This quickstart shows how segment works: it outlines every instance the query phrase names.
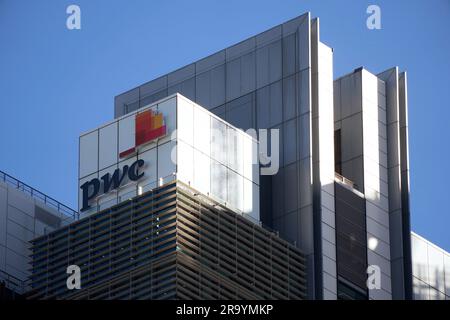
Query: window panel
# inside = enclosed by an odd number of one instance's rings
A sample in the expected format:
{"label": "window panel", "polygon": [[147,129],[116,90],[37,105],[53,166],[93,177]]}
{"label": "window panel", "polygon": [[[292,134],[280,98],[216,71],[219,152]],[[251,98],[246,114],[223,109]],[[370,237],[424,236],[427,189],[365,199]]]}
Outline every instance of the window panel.
{"label": "window panel", "polygon": [[240,95],[241,91],[241,62],[239,58],[234,60],[227,63],[226,80],[227,80],[226,85],[226,91],[227,89],[226,95],[227,101],[229,101],[236,98]]}
{"label": "window panel", "polygon": [[295,72],[296,56],[296,34],[292,34],[288,36],[283,38],[283,76],[285,77],[294,73]]}
{"label": "window panel", "polygon": [[297,148],[296,129],[296,119],[292,119],[292,120],[285,122],[283,126],[284,130],[283,134],[284,138],[284,149],[283,147],[284,155],[284,164],[286,165],[295,162],[297,159],[297,153],[296,146]]}
{"label": "window panel", "polygon": [[295,76],[292,76],[288,78],[283,80],[283,118],[285,121],[292,118],[296,116],[296,85]]}
{"label": "window panel", "polygon": [[270,88],[270,127],[272,127],[281,123],[282,119],[282,83],[283,82],[279,81],[269,86],[271,87]]}
{"label": "window panel", "polygon": [[211,70],[211,77],[210,75],[211,83],[211,91],[210,100],[211,108],[216,107],[225,103],[225,95],[226,97],[225,88],[225,65],[221,65]]}
{"label": "window panel", "polygon": [[279,40],[274,42],[269,45],[269,83],[271,83],[280,80],[282,77],[282,50],[281,39]]}
{"label": "window panel", "polygon": [[256,50],[256,87],[259,88],[263,87],[269,84],[269,78],[270,80],[269,74],[270,70],[269,69],[269,48],[270,47],[266,46]]}
{"label": "window panel", "polygon": [[255,52],[253,51],[241,57],[241,90],[240,94],[245,94],[255,89],[256,85],[256,72],[255,67],[256,69]]}
{"label": "window panel", "polygon": [[79,177],[83,177],[94,172],[98,171],[98,129],[92,132],[85,135],[81,136],[79,141],[80,145],[79,166],[80,166],[79,173]]}

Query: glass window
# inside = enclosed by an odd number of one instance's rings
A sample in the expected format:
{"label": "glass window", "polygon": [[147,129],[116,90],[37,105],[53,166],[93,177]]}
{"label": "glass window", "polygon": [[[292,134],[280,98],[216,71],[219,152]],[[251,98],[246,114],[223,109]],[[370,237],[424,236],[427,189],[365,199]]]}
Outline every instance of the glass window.
{"label": "glass window", "polygon": [[230,102],[226,106],[226,121],[238,128],[244,130],[255,127],[253,123],[253,115],[254,113],[253,109],[254,101],[254,96],[252,92],[250,94],[240,97]]}
{"label": "glass window", "polygon": [[283,118],[285,121],[292,118],[296,116],[296,80],[295,82],[296,77],[295,76],[291,76],[291,77],[284,79],[283,80]]}
{"label": "glass window", "polygon": [[255,74],[256,76],[256,70],[255,52],[253,51],[241,57],[241,90],[240,94],[245,94],[251,91],[255,90],[256,82],[255,84],[256,79]]}
{"label": "glass window", "polygon": [[240,58],[234,60],[227,63],[226,80],[227,80],[226,85],[226,91],[227,89],[226,95],[227,101],[237,98],[241,93],[241,62]]}
{"label": "glass window", "polygon": [[208,71],[201,74],[197,75],[196,80],[196,102],[202,106],[203,107],[209,109],[210,107],[211,82],[210,75],[210,71]]}
{"label": "glass window", "polygon": [[282,83],[283,82],[279,81],[278,82],[271,84],[270,87],[270,127],[272,127],[281,123],[283,111],[282,110]]}
{"label": "glass window", "polygon": [[295,67],[296,61],[296,35],[295,33],[290,35],[283,38],[283,60],[282,58],[283,66],[283,76],[285,77],[294,73],[296,69]]}
{"label": "glass window", "polygon": [[211,83],[210,85],[211,89],[210,102],[211,108],[216,107],[225,103],[225,65],[221,65],[211,70],[211,74],[210,79]]}
{"label": "glass window", "polygon": [[270,124],[270,108],[269,110],[270,104],[270,92],[269,87],[265,87],[258,90],[256,96],[256,105],[257,123],[257,127],[260,129],[265,128],[269,128]]}
{"label": "glass window", "polygon": [[271,83],[280,80],[282,77],[282,50],[281,39],[279,40],[274,42],[269,45],[269,83]]}
{"label": "glass window", "polygon": [[266,46],[256,50],[256,84],[257,88],[260,88],[265,86],[269,84],[269,48],[270,47]]}
{"label": "glass window", "polygon": [[283,126],[284,130],[283,134],[284,138],[284,164],[286,165],[295,162],[297,158],[297,152],[296,148],[297,146],[296,123],[296,119],[292,119],[284,123]]}

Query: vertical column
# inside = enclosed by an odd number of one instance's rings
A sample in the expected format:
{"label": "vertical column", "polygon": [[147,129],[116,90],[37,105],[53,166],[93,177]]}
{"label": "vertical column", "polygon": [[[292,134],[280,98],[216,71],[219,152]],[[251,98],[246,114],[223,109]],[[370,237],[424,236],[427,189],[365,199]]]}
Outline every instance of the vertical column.
{"label": "vertical column", "polygon": [[381,282],[381,288],[373,288],[369,287],[369,299],[391,299],[390,241],[389,226],[389,201],[387,177],[388,175],[386,129],[386,118],[384,89],[384,82],[379,80],[376,76],[362,69],[362,111],[363,133],[363,156],[364,192],[366,200],[367,255],[367,259],[368,267],[374,266],[380,270]]}
{"label": "vertical column", "polygon": [[316,293],[316,298],[331,299],[336,299],[337,295],[335,229],[334,182],[334,138],[333,125],[334,121],[333,102],[332,49],[320,42],[319,35],[319,19],[314,19],[311,23],[312,72],[313,94],[312,130],[313,138],[313,181],[314,217],[316,265],[315,269],[320,279],[316,279],[320,293]]}
{"label": "vertical column", "polygon": [[311,68],[311,29],[310,14],[307,13],[298,27],[297,33],[299,78],[300,80],[298,114],[299,114],[298,139],[302,143],[299,147],[298,192],[298,208],[298,247],[302,250],[305,255],[307,260],[308,280],[308,297],[312,300],[315,296],[315,286],[314,254],[315,250],[314,245],[313,198],[312,169],[312,128],[311,124],[312,114],[312,95]]}
{"label": "vertical column", "polygon": [[388,167],[389,206],[391,249],[392,295],[393,299],[412,299],[411,241],[410,236],[409,189],[408,135],[407,134],[407,109],[406,86],[406,73],[399,74],[398,68],[394,67],[385,71],[377,76],[385,82],[386,90],[386,109],[387,127]]}

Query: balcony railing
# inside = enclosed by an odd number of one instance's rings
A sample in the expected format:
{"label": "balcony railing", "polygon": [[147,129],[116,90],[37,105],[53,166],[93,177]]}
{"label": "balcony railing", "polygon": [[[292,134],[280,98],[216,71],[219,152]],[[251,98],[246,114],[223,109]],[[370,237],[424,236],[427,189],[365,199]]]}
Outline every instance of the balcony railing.
{"label": "balcony railing", "polygon": [[0,270],[0,282],[4,283],[5,287],[6,287],[15,292],[19,294],[24,294],[29,288],[29,281],[27,280],[22,280],[4,271]]}
{"label": "balcony railing", "polygon": [[26,184],[11,176],[7,174],[0,170],[0,180],[9,185],[42,202],[49,207],[54,209],[61,214],[65,217],[69,217],[75,220],[79,218],[78,212],[68,207],[54,199],[33,188]]}
{"label": "balcony railing", "polygon": [[348,186],[352,188],[353,189],[358,189],[357,185],[351,180],[343,176],[338,173],[335,172],[335,179]]}

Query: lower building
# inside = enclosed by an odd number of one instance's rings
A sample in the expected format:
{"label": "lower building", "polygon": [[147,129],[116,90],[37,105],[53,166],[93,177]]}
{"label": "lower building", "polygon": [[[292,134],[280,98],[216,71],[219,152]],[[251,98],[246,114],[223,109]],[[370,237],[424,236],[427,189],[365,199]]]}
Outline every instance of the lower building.
{"label": "lower building", "polygon": [[29,269],[30,257],[30,240],[74,221],[77,217],[77,212],[71,209],[50,197],[0,170],[0,300],[18,298],[29,289],[28,278],[31,274]]}
{"label": "lower building", "polygon": [[[282,239],[276,234],[179,181],[173,181],[107,209],[91,215],[60,229],[33,240],[32,252],[33,256],[30,299],[304,299],[306,295],[306,269],[304,256],[294,245]],[[81,271],[81,290],[68,290],[66,283],[68,276],[66,269],[68,265],[78,265]]]}
{"label": "lower building", "polygon": [[437,246],[413,232],[411,234],[412,256],[413,284],[414,300],[450,300],[450,253]]}

